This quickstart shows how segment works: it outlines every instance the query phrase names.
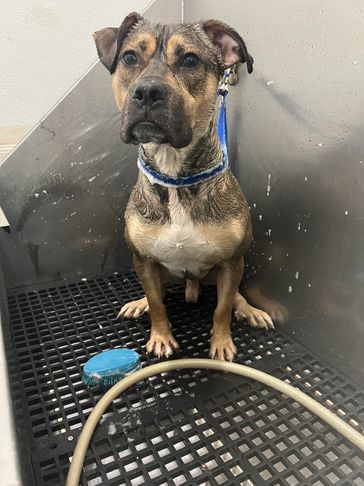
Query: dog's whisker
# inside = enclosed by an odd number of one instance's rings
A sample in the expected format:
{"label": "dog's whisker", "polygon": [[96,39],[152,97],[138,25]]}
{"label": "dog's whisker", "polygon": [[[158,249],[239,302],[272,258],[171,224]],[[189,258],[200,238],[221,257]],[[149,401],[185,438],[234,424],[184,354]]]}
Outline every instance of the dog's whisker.
{"label": "dog's whisker", "polygon": [[121,120],[121,114],[118,110],[118,112],[116,112],[110,116],[110,120],[112,120],[116,117],[118,116]]}
{"label": "dog's whisker", "polygon": [[121,122],[121,118],[117,119],[111,122],[111,125],[114,127],[116,124]]}

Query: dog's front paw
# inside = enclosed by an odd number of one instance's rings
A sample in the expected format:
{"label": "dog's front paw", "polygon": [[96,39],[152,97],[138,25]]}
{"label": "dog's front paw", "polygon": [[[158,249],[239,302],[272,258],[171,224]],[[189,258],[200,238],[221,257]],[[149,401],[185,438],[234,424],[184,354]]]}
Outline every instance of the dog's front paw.
{"label": "dog's front paw", "polygon": [[148,302],[146,297],[138,300],[132,301],[124,305],[119,312],[117,316],[119,318],[132,318],[136,319],[140,317],[147,312],[149,312],[149,307]]}
{"label": "dog's front paw", "polygon": [[252,327],[266,329],[264,330],[274,329],[274,325],[271,317],[267,313],[248,304],[245,308],[241,309],[237,308],[235,312],[235,315],[238,320],[245,320]]}
{"label": "dog's front paw", "polygon": [[213,359],[228,361],[233,361],[237,351],[236,347],[233,342],[231,335],[219,335],[213,334],[211,339],[209,356]]}
{"label": "dog's front paw", "polygon": [[179,349],[179,345],[170,332],[162,334],[152,330],[150,338],[146,346],[147,353],[153,353],[159,358],[164,357],[168,357],[172,355],[174,351]]}

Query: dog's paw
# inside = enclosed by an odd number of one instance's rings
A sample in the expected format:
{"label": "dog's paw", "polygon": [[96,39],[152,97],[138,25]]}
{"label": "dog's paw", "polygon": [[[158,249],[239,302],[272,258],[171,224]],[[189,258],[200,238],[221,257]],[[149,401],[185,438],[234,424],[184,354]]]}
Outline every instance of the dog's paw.
{"label": "dog's paw", "polygon": [[288,316],[288,312],[287,308],[283,305],[273,300],[270,300],[265,303],[264,308],[265,310],[272,319],[274,322],[283,323],[287,320]]}
{"label": "dog's paw", "polygon": [[210,358],[220,360],[229,361],[233,361],[237,351],[236,347],[233,342],[231,335],[222,336],[212,335],[210,346],[210,352],[209,354]]}
{"label": "dog's paw", "polygon": [[147,353],[153,353],[159,358],[172,356],[173,352],[179,349],[179,345],[171,333],[161,334],[152,330],[149,341],[146,346]]}
{"label": "dog's paw", "polygon": [[136,319],[140,317],[147,312],[149,312],[149,307],[148,302],[146,297],[138,300],[132,301],[124,305],[119,312],[117,316],[119,318],[132,318]]}
{"label": "dog's paw", "polygon": [[267,330],[274,329],[274,325],[271,317],[267,313],[252,306],[248,305],[241,309],[237,308],[235,311],[235,317],[239,320],[245,320],[251,327],[256,328],[261,328]]}

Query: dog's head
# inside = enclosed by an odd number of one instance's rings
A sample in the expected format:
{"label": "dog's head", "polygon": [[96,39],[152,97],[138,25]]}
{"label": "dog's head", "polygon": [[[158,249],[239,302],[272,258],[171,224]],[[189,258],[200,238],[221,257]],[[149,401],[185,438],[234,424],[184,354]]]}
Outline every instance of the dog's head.
{"label": "dog's head", "polygon": [[152,24],[135,13],[131,13],[124,20],[119,28],[106,28],[94,33],[95,42],[100,60],[113,76],[112,84],[117,104],[121,112],[121,137],[125,143],[168,143],[178,149],[190,144],[195,134],[204,133],[211,119],[214,110],[216,95],[219,79],[225,68],[239,62],[246,63],[248,72],[253,71],[253,59],[248,52],[243,40],[236,31],[224,23],[214,20],[191,24],[178,24],[170,25]]}

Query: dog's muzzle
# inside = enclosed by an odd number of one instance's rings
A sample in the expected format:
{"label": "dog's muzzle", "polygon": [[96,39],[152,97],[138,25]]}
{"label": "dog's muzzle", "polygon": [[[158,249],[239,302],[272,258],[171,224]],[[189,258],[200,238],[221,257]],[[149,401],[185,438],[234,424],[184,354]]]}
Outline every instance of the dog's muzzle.
{"label": "dog's muzzle", "polygon": [[183,100],[173,92],[169,85],[161,77],[149,77],[140,80],[133,90],[128,105],[125,118],[122,122],[122,139],[127,143],[146,143],[153,142],[158,144],[169,143],[175,147],[180,148],[189,144],[192,138],[192,131],[185,117]]}

